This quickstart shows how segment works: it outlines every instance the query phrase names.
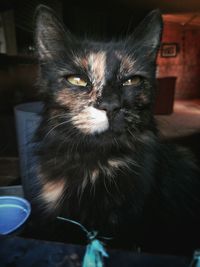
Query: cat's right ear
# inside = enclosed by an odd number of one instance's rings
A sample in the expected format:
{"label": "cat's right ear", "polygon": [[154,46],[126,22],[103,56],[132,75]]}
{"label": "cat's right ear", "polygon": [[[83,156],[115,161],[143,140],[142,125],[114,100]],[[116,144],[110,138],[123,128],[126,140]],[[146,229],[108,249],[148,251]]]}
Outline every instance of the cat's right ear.
{"label": "cat's right ear", "polygon": [[147,15],[135,30],[133,34],[129,38],[128,42],[132,44],[132,46],[135,50],[134,49],[134,53],[137,51],[140,57],[146,57],[147,62],[152,60],[154,61],[156,57],[159,48],[162,35],[163,24],[162,17],[160,10],[156,9],[158,10],[154,10]]}
{"label": "cat's right ear", "polygon": [[36,26],[35,33],[35,42],[38,55],[41,60],[46,60],[54,58],[66,50],[66,44],[70,44],[71,43],[73,38],[71,34],[67,31],[65,29],[63,25],[57,17],[53,10],[48,7],[43,5],[39,5],[36,10],[35,15],[35,22]]}

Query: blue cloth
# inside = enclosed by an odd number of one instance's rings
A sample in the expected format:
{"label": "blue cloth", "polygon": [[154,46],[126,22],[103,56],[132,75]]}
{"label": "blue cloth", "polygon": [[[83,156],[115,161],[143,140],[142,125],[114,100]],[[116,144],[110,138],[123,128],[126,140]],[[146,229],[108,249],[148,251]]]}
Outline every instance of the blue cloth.
{"label": "blue cloth", "polygon": [[99,240],[95,239],[91,241],[87,246],[86,252],[84,257],[82,267],[102,267],[104,266],[103,261],[103,257],[108,257],[108,254],[107,254],[103,245]]}

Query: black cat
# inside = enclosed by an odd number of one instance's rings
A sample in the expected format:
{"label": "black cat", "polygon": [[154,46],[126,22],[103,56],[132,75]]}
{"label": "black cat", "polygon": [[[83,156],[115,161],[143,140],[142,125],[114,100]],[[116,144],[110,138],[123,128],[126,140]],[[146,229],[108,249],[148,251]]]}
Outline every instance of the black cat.
{"label": "black cat", "polygon": [[171,145],[165,145],[160,141],[153,114],[153,108],[155,92],[155,64],[162,31],[162,21],[160,12],[156,10],[150,13],[136,29],[132,36],[120,41],[100,42],[88,40],[80,40],[71,35],[58,20],[52,10],[41,5],[36,12],[36,42],[40,65],[39,83],[45,96],[44,100],[45,104],[42,121],[37,133],[37,139],[40,143],[38,152],[37,179],[30,181],[35,189],[34,193],[28,192],[33,206],[33,214],[43,221],[43,231],[47,229],[51,222],[52,230],[49,234],[50,239],[54,234],[56,240],[69,240],[70,232],[65,229],[65,224],[59,223],[55,217],[60,216],[75,220],[81,223],[89,230],[97,230],[100,236],[112,236],[112,241],[107,242],[111,247],[131,248],[138,245],[143,250],[148,251],[178,253],[187,252],[200,244],[199,230],[200,226],[200,177],[198,169],[193,162],[192,157],[184,150]]}

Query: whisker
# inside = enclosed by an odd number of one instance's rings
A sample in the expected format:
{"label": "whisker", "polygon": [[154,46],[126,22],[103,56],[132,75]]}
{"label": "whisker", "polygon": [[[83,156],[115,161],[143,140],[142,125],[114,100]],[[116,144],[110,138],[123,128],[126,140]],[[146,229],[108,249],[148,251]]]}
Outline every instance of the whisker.
{"label": "whisker", "polygon": [[57,118],[64,119],[68,118],[67,117],[66,114],[59,114],[52,116],[46,121],[49,122]]}
{"label": "whisker", "polygon": [[46,135],[45,135],[43,140],[44,140],[49,136],[51,132],[55,130],[57,128],[70,122],[72,120],[69,120],[62,122],[56,125],[48,131]]}

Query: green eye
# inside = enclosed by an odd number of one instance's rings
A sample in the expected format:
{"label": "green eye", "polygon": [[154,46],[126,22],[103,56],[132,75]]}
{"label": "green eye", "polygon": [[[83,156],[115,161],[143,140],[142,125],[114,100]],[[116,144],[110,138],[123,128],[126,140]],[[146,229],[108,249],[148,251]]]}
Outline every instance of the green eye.
{"label": "green eye", "polygon": [[130,85],[135,86],[136,86],[140,84],[142,79],[140,76],[133,76],[133,77],[126,80],[123,84],[123,86],[132,86]]}
{"label": "green eye", "polygon": [[68,78],[67,76],[67,81],[71,84],[77,86],[86,87],[87,85],[87,81],[84,80],[84,79],[77,76],[69,76]]}

